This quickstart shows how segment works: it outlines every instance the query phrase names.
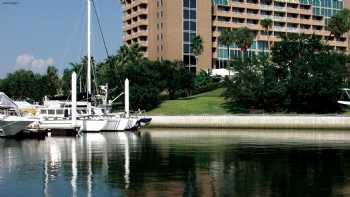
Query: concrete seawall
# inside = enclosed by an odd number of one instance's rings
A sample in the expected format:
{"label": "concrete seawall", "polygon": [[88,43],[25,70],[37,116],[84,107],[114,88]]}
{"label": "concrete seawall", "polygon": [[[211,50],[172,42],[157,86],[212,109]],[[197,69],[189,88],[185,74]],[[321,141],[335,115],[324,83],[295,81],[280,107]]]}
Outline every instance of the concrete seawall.
{"label": "concrete seawall", "polygon": [[339,116],[303,115],[235,115],[231,116],[151,116],[152,120],[151,124],[148,126],[151,128],[216,128],[227,129],[231,128],[250,129],[350,129],[350,116]]}

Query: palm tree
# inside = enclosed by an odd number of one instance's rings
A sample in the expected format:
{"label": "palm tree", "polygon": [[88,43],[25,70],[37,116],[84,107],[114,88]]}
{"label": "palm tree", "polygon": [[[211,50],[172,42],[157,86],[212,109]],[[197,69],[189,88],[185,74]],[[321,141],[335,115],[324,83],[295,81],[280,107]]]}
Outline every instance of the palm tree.
{"label": "palm tree", "polygon": [[272,26],[273,22],[270,18],[266,18],[264,19],[263,19],[260,21],[260,25],[264,28],[267,35],[268,41],[268,48],[270,54],[270,48],[271,50],[270,43],[270,39],[269,39],[270,37],[269,30]]}
{"label": "palm tree", "polygon": [[227,47],[227,52],[228,62],[230,58],[229,48],[230,50],[230,44],[231,46],[234,42],[234,34],[232,30],[228,29],[224,29],[221,33],[218,39],[219,39],[219,43],[220,43]]}
{"label": "palm tree", "polygon": [[242,55],[242,61],[244,56],[244,54],[247,50],[252,44],[255,38],[254,32],[246,27],[241,27],[243,28],[239,28],[235,30],[233,35],[234,35],[233,39],[235,44],[240,48]]}
{"label": "palm tree", "polygon": [[198,55],[199,57],[202,53],[204,49],[203,48],[203,41],[201,36],[199,35],[197,35],[191,39],[191,49],[193,54],[195,55],[196,59],[196,65],[198,62]]}
{"label": "palm tree", "polygon": [[336,38],[340,38],[342,35],[350,30],[350,10],[348,9],[344,9],[338,12],[330,18],[328,23],[327,27],[330,32],[329,38],[327,39],[327,43],[332,35]]}

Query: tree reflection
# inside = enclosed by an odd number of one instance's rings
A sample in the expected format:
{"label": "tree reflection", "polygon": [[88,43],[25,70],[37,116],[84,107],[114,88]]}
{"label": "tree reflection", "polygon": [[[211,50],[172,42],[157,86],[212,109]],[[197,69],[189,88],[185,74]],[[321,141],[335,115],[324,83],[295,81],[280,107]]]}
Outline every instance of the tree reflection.
{"label": "tree reflection", "polygon": [[0,145],[2,149],[0,153],[0,193],[6,195],[16,193],[14,183],[20,184],[24,191],[32,191],[31,182],[38,182],[40,187],[34,189],[35,195],[50,196],[60,195],[65,196],[164,196],[291,196],[346,196],[350,194],[350,182],[348,178],[350,174],[350,147],[346,144],[326,144],[322,143],[302,144],[284,143],[253,139],[240,138],[229,132],[203,133],[202,131],[180,132],[157,132],[153,131],[137,133],[112,133],[86,134],[79,138],[49,138],[44,141],[28,140],[19,141],[5,140],[0,140]]}

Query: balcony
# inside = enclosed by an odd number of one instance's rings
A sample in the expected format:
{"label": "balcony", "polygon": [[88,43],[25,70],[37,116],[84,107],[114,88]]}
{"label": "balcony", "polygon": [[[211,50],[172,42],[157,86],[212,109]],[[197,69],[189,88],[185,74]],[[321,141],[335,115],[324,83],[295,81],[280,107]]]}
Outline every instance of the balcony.
{"label": "balcony", "polygon": [[148,13],[148,9],[138,9],[137,11],[133,11],[131,14],[125,15],[124,16],[123,20],[126,21],[131,19],[142,14],[147,15]]}
{"label": "balcony", "polygon": [[275,16],[272,18],[276,21],[285,21],[286,19],[286,17],[279,16]]}
{"label": "balcony", "polygon": [[273,26],[273,30],[276,31],[286,32],[286,27],[278,26]]}
{"label": "balcony", "polygon": [[294,23],[299,24],[301,22],[300,19],[296,18],[287,17],[286,20],[286,22],[290,23]]}
{"label": "balcony", "polygon": [[310,28],[311,29],[306,29],[300,28],[300,32],[306,34],[312,34],[315,32]]}
{"label": "balcony", "polygon": [[261,10],[267,10],[272,11],[273,10],[273,6],[269,5],[264,5],[260,4],[259,6]]}
{"label": "balcony", "polygon": [[127,10],[134,7],[139,5],[142,4],[148,4],[148,0],[138,0],[136,1],[132,1],[131,3],[123,4],[123,10]]}
{"label": "balcony", "polygon": [[248,8],[255,9],[259,8],[260,5],[259,4],[249,3],[233,2],[231,2],[231,3],[233,7],[242,8]]}
{"label": "balcony", "polygon": [[298,33],[299,32],[299,28],[295,27],[287,27],[286,30],[287,32],[292,33]]}
{"label": "balcony", "polygon": [[260,20],[261,19],[261,15],[258,14],[248,13],[247,12],[246,17],[247,19],[251,19]]}
{"label": "balcony", "polygon": [[265,15],[261,14],[260,17],[261,15],[261,19],[264,19],[269,18],[267,19],[271,19],[275,18],[271,15]]}
{"label": "balcony", "polygon": [[148,41],[146,40],[147,41],[143,41],[139,40],[138,42],[140,46],[142,46],[147,47],[148,45]]}
{"label": "balcony", "polygon": [[246,27],[253,30],[262,30],[262,28],[260,24],[246,24]]}
{"label": "balcony", "polygon": [[230,17],[234,14],[236,14],[230,11],[225,11],[219,10],[215,8],[214,11],[213,15],[215,16],[219,16]]}
{"label": "balcony", "polygon": [[280,11],[285,12],[286,11],[286,7],[279,6],[275,6],[272,8],[276,11]]}
{"label": "balcony", "polygon": [[276,37],[277,36],[269,35],[271,36],[263,35],[258,35],[256,38],[256,40],[266,41],[275,42],[279,41],[281,40]]}
{"label": "balcony", "polygon": [[227,22],[215,20],[213,22],[213,26],[220,27],[229,27],[232,23],[231,22]]}
{"label": "balcony", "polygon": [[291,7],[287,7],[286,11],[289,13],[299,14],[300,10],[301,9]]}

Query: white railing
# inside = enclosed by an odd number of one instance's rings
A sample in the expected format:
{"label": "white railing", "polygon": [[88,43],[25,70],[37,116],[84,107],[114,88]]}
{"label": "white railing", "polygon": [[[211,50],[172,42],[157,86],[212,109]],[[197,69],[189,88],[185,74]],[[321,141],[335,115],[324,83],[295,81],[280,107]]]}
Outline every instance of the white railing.
{"label": "white railing", "polygon": [[285,27],[275,26],[274,25],[273,29],[279,31],[284,31],[287,29]]}
{"label": "white railing", "polygon": [[286,18],[285,17],[277,16],[272,17],[276,20],[286,20]]}
{"label": "white railing", "polygon": [[287,26],[287,31],[290,32],[298,32],[298,28],[288,27]]}
{"label": "white railing", "polygon": [[274,10],[283,11],[287,10],[286,9],[286,7],[276,6],[274,6]]}
{"label": "white railing", "polygon": [[261,10],[262,9],[271,10],[274,8],[272,6],[268,5],[260,5]]}
{"label": "white railing", "polygon": [[261,17],[262,19],[266,18],[273,19],[273,16],[269,15],[263,15],[262,13]]}

